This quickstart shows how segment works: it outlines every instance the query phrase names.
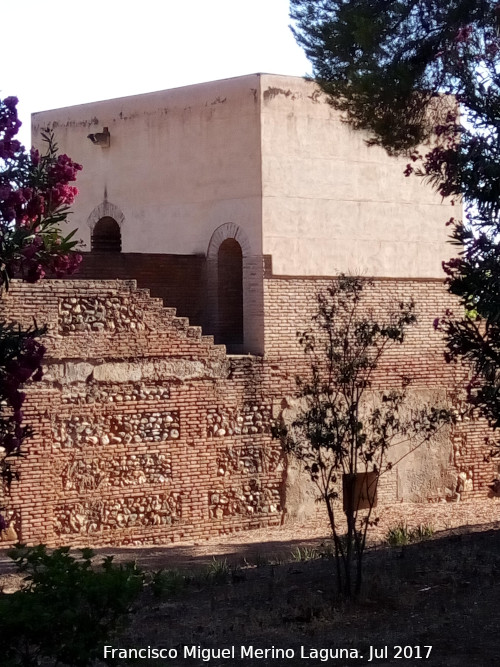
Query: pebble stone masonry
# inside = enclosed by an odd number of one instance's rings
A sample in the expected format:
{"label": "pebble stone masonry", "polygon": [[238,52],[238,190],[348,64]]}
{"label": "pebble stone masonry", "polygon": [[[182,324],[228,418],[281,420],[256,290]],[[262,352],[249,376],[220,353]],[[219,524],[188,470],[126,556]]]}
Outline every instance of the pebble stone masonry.
{"label": "pebble stone masonry", "polygon": [[[9,512],[17,538],[27,543],[117,545],[161,544],[280,524],[288,516],[304,515],[307,508],[278,442],[271,438],[269,421],[292,406],[293,379],[303,360],[290,321],[307,322],[318,281],[295,281],[268,277],[265,281],[268,327],[267,355],[260,356],[232,356],[190,324],[130,281],[45,280],[36,286],[14,281],[1,303],[1,317],[28,326],[36,316],[38,324],[48,324],[46,368],[43,380],[29,387],[25,413],[35,432],[27,445],[28,456],[19,463],[20,481],[13,484]],[[402,461],[381,483],[380,503],[400,501],[442,502],[468,498],[486,498],[493,465],[483,461],[485,425],[465,422]],[[460,370],[443,362],[440,337],[431,326],[436,306],[445,307],[450,298],[439,281],[380,281],[375,283],[372,296],[383,306],[406,293],[418,294],[419,325],[402,348],[395,348],[376,378],[376,387],[397,384],[401,372],[412,372],[416,400],[453,401],[451,389]]]}

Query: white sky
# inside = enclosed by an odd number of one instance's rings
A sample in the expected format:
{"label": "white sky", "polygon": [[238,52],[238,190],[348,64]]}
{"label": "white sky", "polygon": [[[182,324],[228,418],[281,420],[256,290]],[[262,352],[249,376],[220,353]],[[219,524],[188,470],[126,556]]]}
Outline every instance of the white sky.
{"label": "white sky", "polygon": [[29,124],[32,112],[175,87],[258,72],[303,76],[311,70],[302,50],[297,46],[289,28],[288,0],[124,0],[16,0],[2,3],[0,18],[2,26],[2,63],[0,67],[0,96],[16,95],[19,99],[18,111],[23,124],[19,137],[26,146],[30,144]]}

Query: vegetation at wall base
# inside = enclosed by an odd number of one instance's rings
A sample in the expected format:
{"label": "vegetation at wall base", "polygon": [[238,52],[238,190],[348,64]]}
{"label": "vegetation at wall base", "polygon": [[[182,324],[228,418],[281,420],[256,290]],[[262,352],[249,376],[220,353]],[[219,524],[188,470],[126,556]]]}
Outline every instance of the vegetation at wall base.
{"label": "vegetation at wall base", "polygon": [[[397,386],[387,391],[373,391],[372,385],[377,369],[391,348],[402,344],[410,327],[416,323],[413,302],[401,303],[393,310],[377,314],[369,300],[363,298],[372,284],[370,280],[342,275],[327,288],[317,294],[317,306],[310,329],[297,334],[305,355],[307,371],[296,377],[295,416],[289,419],[282,418],[273,425],[273,435],[280,440],[285,450],[297,459],[316,487],[318,499],[326,508],[334,541],[337,589],[348,598],[358,596],[361,590],[363,557],[380,477],[393,467],[390,449],[411,441],[412,451],[429,441],[441,426],[452,421],[451,413],[442,406],[409,406],[408,388],[412,378],[401,377]],[[340,497],[347,522],[347,532],[343,535],[339,531]]]}
{"label": "vegetation at wall base", "polygon": [[[370,646],[408,646],[414,657],[405,659],[408,665],[426,664],[430,667],[455,667],[466,664],[484,667],[497,664],[500,639],[498,632],[498,596],[496,586],[500,564],[500,544],[493,530],[480,531],[463,528],[434,533],[433,538],[396,549],[383,546],[367,549],[363,590],[355,604],[344,599],[328,584],[333,563],[326,558],[299,561],[290,556],[294,541],[282,545],[287,556],[277,564],[270,550],[261,553],[260,567],[245,562],[253,547],[236,542],[228,561],[233,569],[241,564],[240,577],[216,585],[197,575],[195,568],[206,569],[202,564],[194,565],[192,557],[169,553],[156,566],[187,568],[189,582],[173,596],[158,600],[148,586],[143,592],[138,608],[124,634],[114,645],[126,647],[161,646],[179,648],[178,664],[184,645],[216,649],[227,646],[242,646],[289,648],[295,650],[293,659],[243,660],[248,664],[267,663],[281,667],[302,667],[306,664],[367,664]],[[307,651],[311,648],[357,648],[364,659],[306,659],[300,656],[301,646]],[[152,667],[162,660],[132,659],[123,661],[125,666],[139,665]],[[429,660],[417,659],[415,646],[433,646]],[[373,660],[373,664],[406,662],[390,655],[387,660]],[[319,538],[309,546],[322,550]],[[144,553],[145,563],[152,561]],[[237,659],[226,664],[237,664]]]}
{"label": "vegetation at wall base", "polygon": [[389,546],[404,546],[413,543],[422,541],[431,538],[434,532],[432,526],[422,524],[414,528],[409,528],[406,523],[401,523],[396,526],[388,530],[385,540]]}
{"label": "vegetation at wall base", "polygon": [[50,552],[44,545],[33,547],[18,545],[9,554],[20,571],[25,574],[25,582],[20,591],[7,595],[0,595],[0,625],[2,629],[2,666],[7,667],[36,667],[42,659],[51,660],[53,665],[67,665],[71,667],[89,667],[102,653],[102,645],[110,642],[117,631],[122,629],[136,599],[143,587],[143,575],[134,564],[114,565],[112,557],[105,557],[99,567],[93,563],[94,553],[89,549],[81,550],[81,558],[71,554],[69,547],[61,547]]}
{"label": "vegetation at wall base", "polygon": [[[294,34],[312,64],[314,78],[328,96],[330,102],[354,128],[368,131],[368,143],[381,145],[390,153],[408,156],[407,177],[414,173],[433,186],[441,196],[465,205],[465,219],[459,214],[447,221],[457,257],[443,263],[448,290],[459,298],[456,312],[436,313],[435,326],[445,334],[448,361],[466,360],[473,368],[466,394],[470,405],[480,411],[494,429],[500,427],[500,244],[500,3],[488,0],[388,0],[289,0]],[[499,443],[492,437],[491,454],[500,453]]]}

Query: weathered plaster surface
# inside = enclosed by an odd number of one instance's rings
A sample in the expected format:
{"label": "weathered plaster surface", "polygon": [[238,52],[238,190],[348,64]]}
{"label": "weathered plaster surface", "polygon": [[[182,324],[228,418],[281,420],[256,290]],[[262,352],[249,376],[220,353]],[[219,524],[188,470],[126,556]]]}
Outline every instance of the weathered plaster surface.
{"label": "weathered plaster surface", "polygon": [[[407,160],[389,158],[381,148],[366,146],[364,134],[350,130],[312,83],[299,78],[264,74],[253,75],[34,114],[33,119],[33,142],[40,147],[40,128],[53,127],[60,148],[85,166],[78,183],[80,191],[71,222],[90,249],[90,234],[100,212],[114,211],[121,227],[123,252],[148,252],[184,254],[218,251],[209,244],[215,231],[225,225],[233,225],[245,236],[244,258],[271,255],[275,275],[322,276],[344,272],[383,277],[441,277],[441,261],[450,254],[445,223],[453,212],[421,179],[403,177]],[[100,126],[110,127],[111,147],[94,146],[86,135]]]}
{"label": "weathered plaster surface", "polygon": [[[77,179],[80,194],[74,205],[70,228],[78,228],[80,236],[90,250],[91,227],[96,223],[96,211],[112,209],[119,211],[123,252],[163,252],[179,254],[206,253],[212,233],[222,224],[234,222],[246,230],[254,254],[261,254],[261,181],[259,107],[257,95],[258,75],[244,77],[113,100],[99,102],[33,114],[32,137],[34,145],[42,147],[40,133],[46,126],[53,129],[60,149],[84,166]],[[108,126],[111,137],[109,149],[96,146],[86,136]]]}
{"label": "weathered plaster surface", "polygon": [[272,256],[274,274],[282,275],[334,275],[340,272],[387,277],[438,277],[442,275],[441,262],[450,255],[445,224],[452,214],[449,203],[445,203],[418,178],[405,178],[403,173],[408,160],[391,158],[379,147],[367,147],[364,134],[350,129],[312,83],[299,78],[261,75],[261,129],[263,182],[263,251]]}

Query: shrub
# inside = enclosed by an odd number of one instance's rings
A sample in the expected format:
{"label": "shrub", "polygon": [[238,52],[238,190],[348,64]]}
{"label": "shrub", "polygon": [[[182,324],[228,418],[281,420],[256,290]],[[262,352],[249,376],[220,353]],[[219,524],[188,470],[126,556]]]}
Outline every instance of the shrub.
{"label": "shrub", "polygon": [[[273,436],[280,439],[284,450],[295,457],[316,487],[318,501],[325,503],[334,543],[337,591],[348,598],[357,597],[361,591],[364,555],[368,529],[377,521],[372,519],[380,477],[399,462],[388,458],[403,442],[410,442],[413,451],[430,440],[441,427],[452,420],[451,412],[443,407],[413,406],[408,389],[411,377],[400,377],[400,387],[378,392],[372,384],[375,377],[381,378],[379,364],[393,347],[403,344],[409,328],[416,323],[413,301],[400,303],[384,312],[375,309],[370,293],[374,283],[366,279],[342,275],[316,295],[316,308],[310,328],[297,334],[305,355],[304,372],[296,377],[297,389],[287,414],[283,410],[271,427]],[[347,529],[344,534],[339,533],[341,508],[345,515]]]}
{"label": "shrub", "polygon": [[40,664],[40,659],[51,659],[53,665],[63,664],[73,667],[88,667],[102,652],[102,647],[123,624],[143,586],[143,576],[133,563],[116,566],[110,557],[104,558],[99,568],[94,569],[92,561],[94,554],[90,549],[81,550],[81,559],[71,555],[69,547],[61,547],[49,553],[44,545],[33,547],[19,545],[8,553],[21,572],[26,572],[24,587],[12,594],[0,596],[0,625],[2,629],[2,658],[4,667],[30,667]]}

